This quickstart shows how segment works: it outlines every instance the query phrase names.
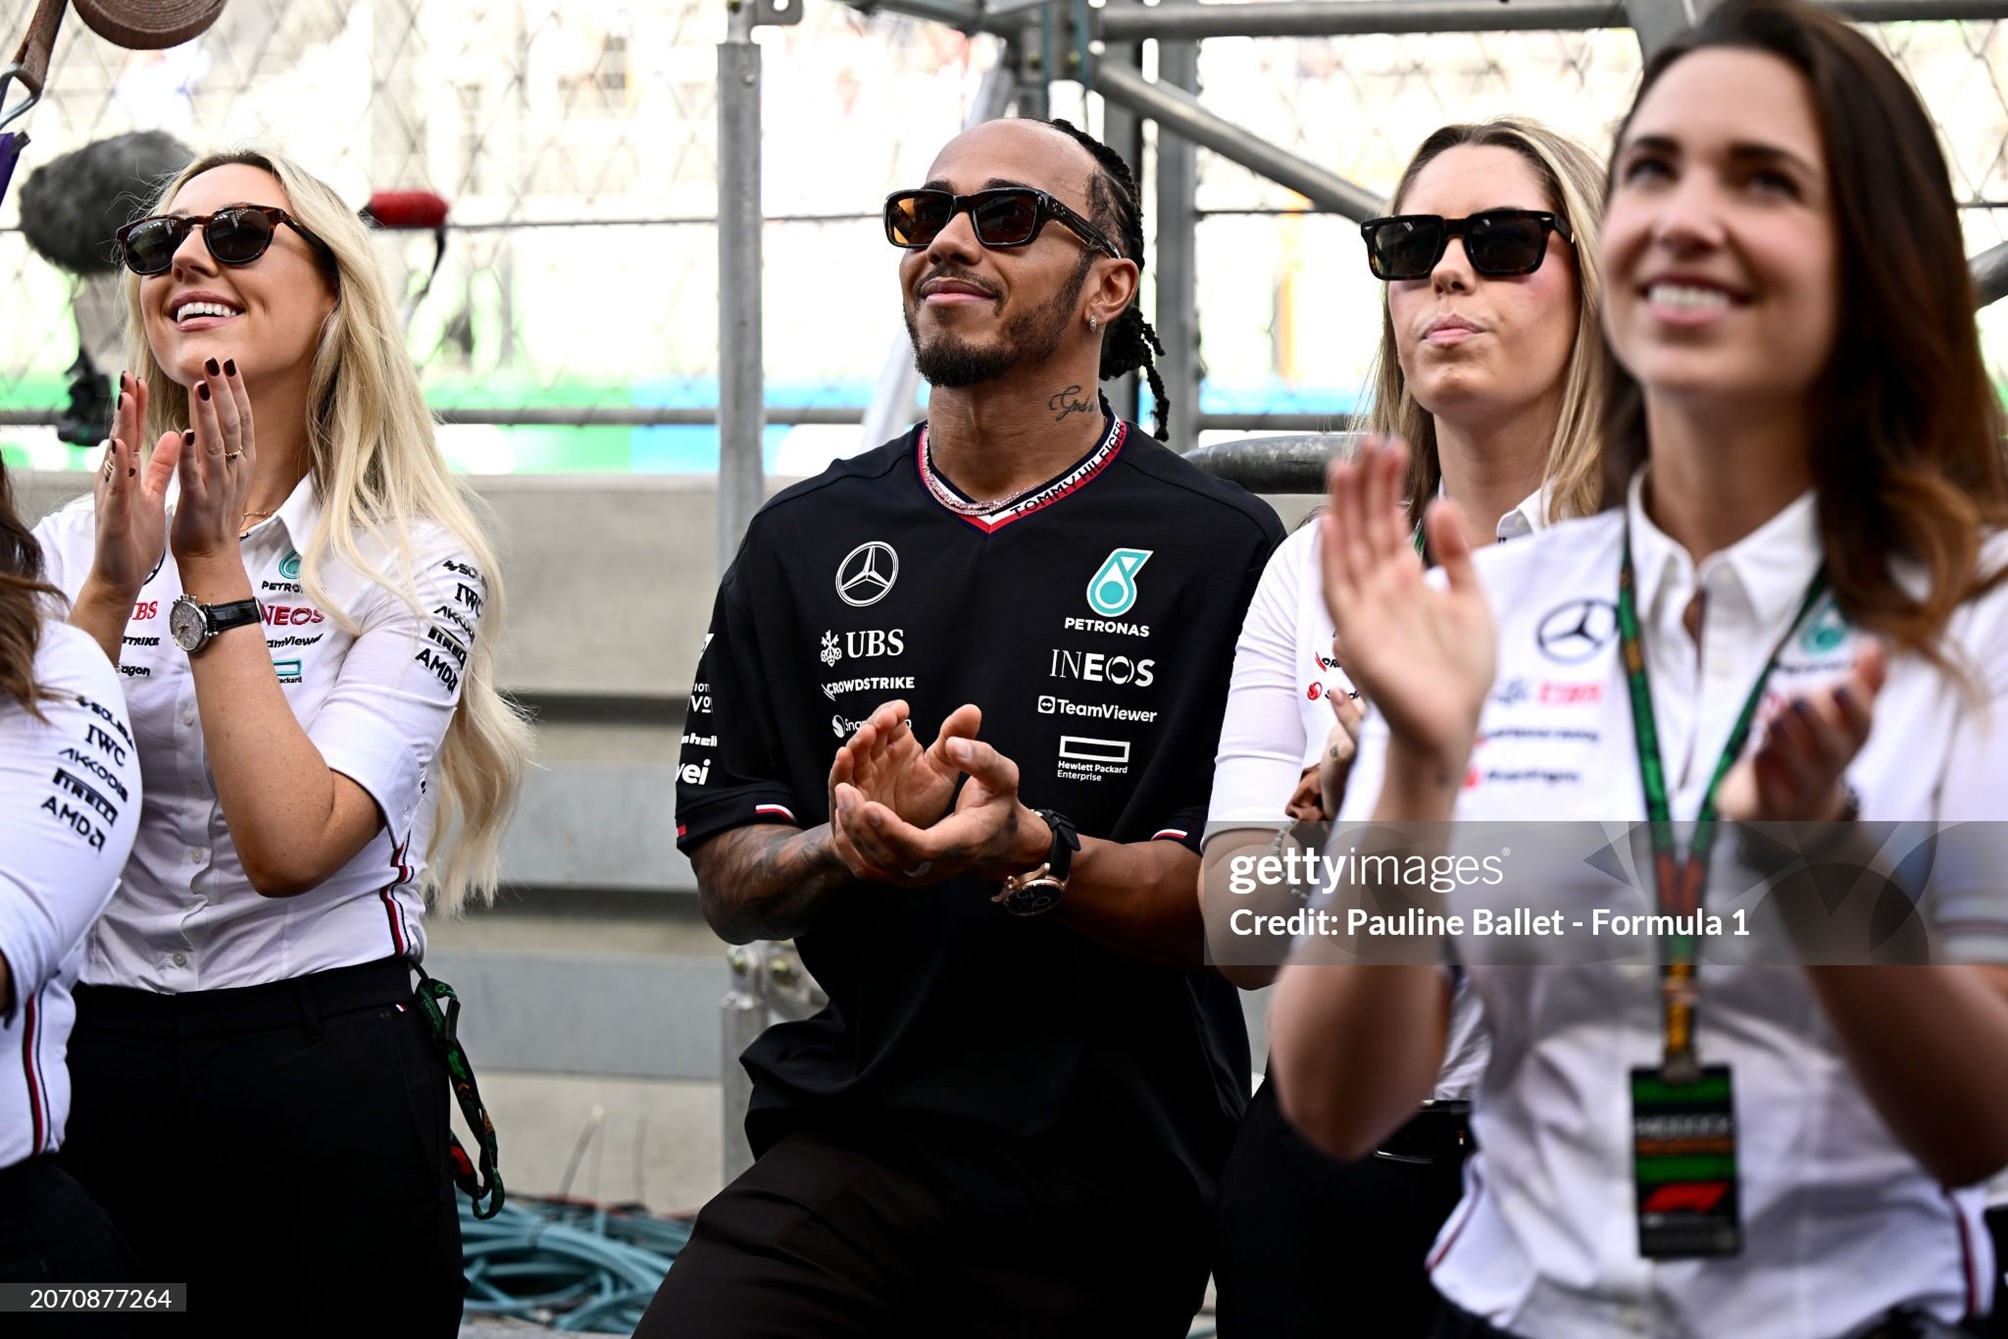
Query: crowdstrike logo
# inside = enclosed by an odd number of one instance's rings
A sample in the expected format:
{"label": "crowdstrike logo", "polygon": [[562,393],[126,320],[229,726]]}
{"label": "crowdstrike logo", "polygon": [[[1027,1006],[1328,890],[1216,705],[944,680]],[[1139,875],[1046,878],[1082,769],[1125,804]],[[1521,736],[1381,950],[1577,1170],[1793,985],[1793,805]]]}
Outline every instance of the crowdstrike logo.
{"label": "crowdstrike logo", "polygon": [[896,581],[899,568],[899,557],[892,546],[882,541],[869,541],[854,548],[839,565],[835,580],[836,592],[845,603],[854,607],[865,607],[877,603],[889,593]]}
{"label": "crowdstrike logo", "polygon": [[1552,610],[1544,616],[1537,629],[1537,643],[1543,654],[1556,661],[1573,664],[1588,661],[1616,637],[1618,632],[1616,607],[1608,600],[1585,598],[1568,602]]}
{"label": "crowdstrike logo", "polygon": [[1107,618],[1118,618],[1130,611],[1137,599],[1136,575],[1152,555],[1153,551],[1127,548],[1118,548],[1113,550],[1089,582],[1086,593],[1089,605],[1095,613]]}

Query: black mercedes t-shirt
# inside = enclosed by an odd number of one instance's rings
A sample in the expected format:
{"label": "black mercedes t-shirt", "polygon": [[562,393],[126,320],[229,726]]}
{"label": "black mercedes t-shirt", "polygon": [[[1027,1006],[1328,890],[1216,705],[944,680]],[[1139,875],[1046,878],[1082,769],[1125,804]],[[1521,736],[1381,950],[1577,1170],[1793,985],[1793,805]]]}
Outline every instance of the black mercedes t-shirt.
{"label": "black mercedes t-shirt", "polygon": [[[903,697],[923,743],[961,703],[982,708],[981,736],[1020,767],[1022,801],[1068,815],[1083,834],[1121,842],[1176,840],[1198,850],[1236,635],[1258,578],[1283,531],[1268,506],[1186,462],[1129,424],[1111,418],[1095,450],[1044,488],[992,515],[960,515],[955,492],[921,463],[921,428],[780,493],[759,512],[721,585],[692,694],[677,788],[678,843],[687,851],[732,828],[771,821],[808,828],[827,821],[827,778],[836,750],[878,705]],[[749,1126],[757,1147],[806,1117],[896,1126],[927,1145],[1057,1145],[1113,1177],[1187,1173],[1208,1192],[1244,1105],[1250,1065],[1237,991],[1214,974],[1155,967],[1088,942],[1056,916],[1017,918],[992,903],[995,883],[966,879],[917,890],[862,884],[835,893],[797,947],[831,1004],[813,1019],[770,1028],[743,1058],[755,1082]]]}

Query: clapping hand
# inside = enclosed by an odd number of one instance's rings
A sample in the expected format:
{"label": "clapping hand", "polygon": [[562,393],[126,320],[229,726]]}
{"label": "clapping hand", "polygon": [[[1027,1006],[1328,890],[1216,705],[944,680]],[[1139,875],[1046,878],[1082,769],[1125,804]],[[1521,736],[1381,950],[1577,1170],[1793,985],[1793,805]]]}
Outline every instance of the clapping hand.
{"label": "clapping hand", "polygon": [[181,488],[170,541],[179,564],[226,557],[236,561],[241,528],[257,460],[249,395],[233,361],[224,366],[210,358],[188,396],[192,428],[184,433],[179,468]]}
{"label": "clapping hand", "polygon": [[1449,578],[1445,589],[1428,584],[1399,507],[1408,456],[1407,446],[1398,440],[1367,439],[1353,461],[1334,461],[1328,475],[1331,503],[1321,540],[1325,597],[1339,637],[1346,648],[1348,675],[1387,720],[1391,736],[1390,776],[1399,763],[1414,762],[1423,766],[1434,790],[1461,780],[1475,741],[1479,717],[1495,673],[1495,628],[1471,560],[1471,550],[1453,509],[1438,500],[1425,516],[1429,542]]}
{"label": "clapping hand", "polygon": [[1793,698],[1770,718],[1757,749],[1743,759],[1725,776],[1716,800],[1719,815],[1732,822],[1823,822],[1841,819],[1848,804],[1842,775],[1869,738],[1874,700],[1886,678],[1886,654],[1880,642],[1870,639],[1846,680],[1836,686]]}
{"label": "clapping hand", "polygon": [[[982,714],[973,704],[960,707],[945,720],[934,744],[923,750],[914,737],[904,702],[882,706],[840,751],[831,772],[831,829],[838,853],[856,878],[910,887],[937,884],[975,871],[1024,865],[1019,849],[1028,844],[1023,821],[1040,824],[1018,800],[1018,767],[975,736]],[[1050,841],[1049,833],[1038,845],[1042,852]]]}
{"label": "clapping hand", "polygon": [[93,576],[102,586],[127,602],[140,590],[165,553],[165,494],[181,453],[183,438],[178,432],[163,433],[150,458],[142,461],[138,444],[146,419],[150,392],[144,380],[122,372],[112,438],[107,443],[104,462],[94,483],[96,529]]}

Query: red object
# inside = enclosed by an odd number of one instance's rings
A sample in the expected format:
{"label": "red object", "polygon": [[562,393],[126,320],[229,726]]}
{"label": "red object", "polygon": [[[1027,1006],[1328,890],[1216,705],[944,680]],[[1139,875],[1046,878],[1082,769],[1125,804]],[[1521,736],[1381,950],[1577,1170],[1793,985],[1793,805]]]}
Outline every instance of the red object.
{"label": "red object", "polygon": [[394,230],[436,230],[444,226],[450,207],[448,201],[434,192],[421,190],[378,191],[372,194],[364,212],[378,227]]}
{"label": "red object", "polygon": [[1726,1182],[1669,1183],[1659,1187],[1649,1196],[1644,1206],[1644,1213],[1666,1213],[1685,1210],[1705,1213],[1713,1210],[1726,1194],[1729,1186]]}

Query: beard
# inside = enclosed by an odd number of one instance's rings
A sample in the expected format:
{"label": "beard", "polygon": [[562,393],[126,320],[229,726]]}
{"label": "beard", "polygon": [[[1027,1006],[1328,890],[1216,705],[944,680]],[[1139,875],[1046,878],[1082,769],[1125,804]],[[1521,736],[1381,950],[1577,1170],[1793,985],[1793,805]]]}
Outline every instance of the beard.
{"label": "beard", "polygon": [[933,387],[964,388],[996,379],[1023,364],[1036,364],[1052,358],[1060,348],[1093,260],[1092,253],[1085,255],[1069,282],[1045,302],[1006,320],[997,343],[984,346],[946,332],[925,343],[920,336],[912,303],[904,308],[904,321],[915,352],[914,362],[918,374]]}

